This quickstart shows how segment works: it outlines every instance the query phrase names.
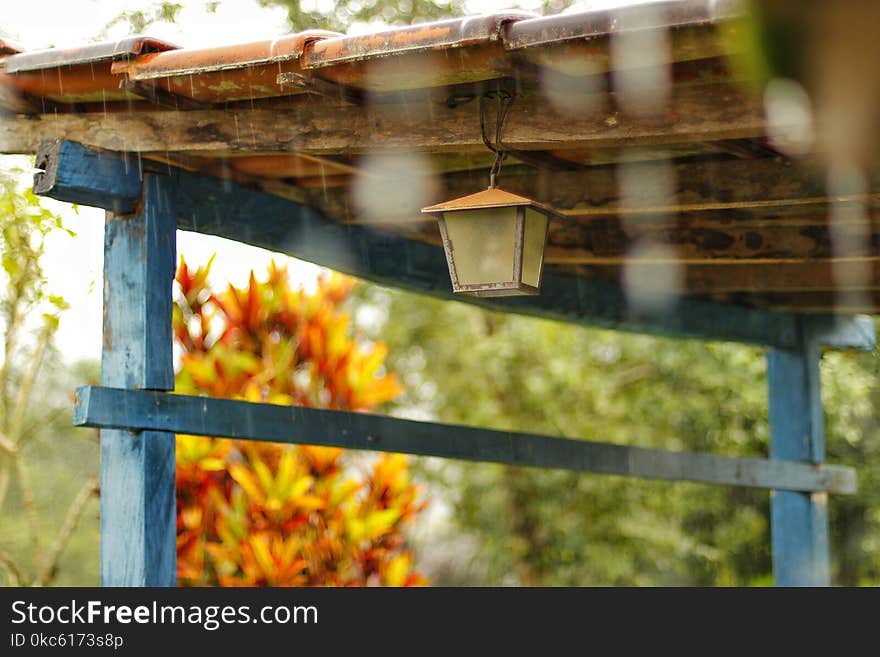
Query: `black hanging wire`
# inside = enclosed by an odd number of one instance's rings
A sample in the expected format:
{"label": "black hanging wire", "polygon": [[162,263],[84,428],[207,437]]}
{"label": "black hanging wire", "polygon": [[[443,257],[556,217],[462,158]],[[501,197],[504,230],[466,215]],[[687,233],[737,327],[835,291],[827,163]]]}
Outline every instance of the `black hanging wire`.
{"label": "black hanging wire", "polygon": [[[490,173],[490,180],[489,189],[497,188],[497,181],[503,161],[507,158],[507,153],[503,147],[501,139],[503,127],[512,106],[515,94],[505,90],[501,90],[480,96],[480,120],[481,136],[485,146],[496,155]],[[488,101],[493,98],[497,101],[496,114],[496,123],[494,139],[494,144],[489,138],[487,134],[486,118]]]}

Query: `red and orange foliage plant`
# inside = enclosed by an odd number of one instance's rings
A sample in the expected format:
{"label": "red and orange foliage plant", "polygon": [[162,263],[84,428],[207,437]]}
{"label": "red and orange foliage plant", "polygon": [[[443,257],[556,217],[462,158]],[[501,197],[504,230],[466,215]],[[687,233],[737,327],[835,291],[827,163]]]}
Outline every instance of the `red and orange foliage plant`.
{"label": "red and orange foliage plant", "polygon": [[[392,586],[425,584],[427,580],[413,571],[412,553],[407,549],[402,532],[422,508],[418,488],[412,483],[405,455],[381,455],[369,465],[340,449],[227,440],[201,436],[177,435],[177,487],[178,581],[180,585],[261,586],[385,585]],[[181,359],[175,387],[179,393],[365,412],[394,398],[401,390],[393,374],[384,373],[385,346],[365,343],[352,337],[349,316],[340,308],[354,285],[353,280],[337,274],[320,277],[315,293],[290,287],[287,269],[271,265],[266,282],[257,281],[252,272],[248,286],[214,293],[206,282],[211,264],[192,271],[182,259],[176,277],[174,332]]]}

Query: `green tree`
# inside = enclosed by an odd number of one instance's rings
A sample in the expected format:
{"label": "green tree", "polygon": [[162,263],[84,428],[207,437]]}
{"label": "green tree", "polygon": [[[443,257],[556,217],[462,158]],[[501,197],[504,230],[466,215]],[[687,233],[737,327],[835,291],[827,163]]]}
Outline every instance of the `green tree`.
{"label": "green tree", "polygon": [[117,16],[105,26],[101,33],[102,38],[113,27],[119,24],[127,25],[130,34],[142,34],[152,25],[156,23],[175,23],[180,11],[184,8],[183,4],[166,0],[155,0],[143,8],[139,9],[127,9]]}
{"label": "green tree", "polygon": [[[64,230],[60,217],[42,206],[38,198],[18,184],[22,171],[0,174],[0,255],[3,271],[0,307],[2,326],[3,361],[0,367],[0,511],[5,529],[0,547],[0,569],[7,583],[23,585],[46,585],[56,581],[62,556],[97,490],[97,480],[93,477],[64,481],[61,486],[48,485],[47,474],[66,469],[68,447],[51,440],[63,421],[70,423],[70,399],[61,391],[66,372],[54,366],[58,356],[52,342],[65,301],[49,293],[40,262],[47,237],[55,232]],[[72,461],[83,466],[82,459]]]}
{"label": "green tree", "polygon": [[[443,19],[481,11],[480,3],[463,0],[374,0],[338,2],[330,13],[307,8],[316,4],[297,0],[258,0],[262,6],[280,6],[286,8],[289,25],[295,30],[322,28],[344,32],[354,23],[368,23],[377,20],[389,25],[406,25]],[[524,6],[541,14],[557,14],[573,5],[575,0],[543,0],[539,3],[526,1],[522,2],[512,2],[508,5],[513,8]]]}
{"label": "green tree", "polygon": [[431,0],[367,0],[363,2],[341,2],[334,5],[333,11],[329,13],[307,8],[311,3],[305,3],[300,0],[258,0],[261,6],[280,6],[286,9],[288,22],[294,30],[320,28],[344,32],[352,23],[380,20],[388,24],[409,24],[463,15],[466,2],[462,0],[448,0],[444,2],[435,2]]}
{"label": "green tree", "polygon": [[[743,456],[766,456],[769,447],[764,350],[737,345],[657,338],[566,325],[550,321],[489,313],[461,304],[436,301],[415,295],[372,289],[369,301],[387,312],[387,319],[376,328],[389,345],[389,365],[401,374],[406,391],[400,407],[446,421],[627,444]],[[453,463],[438,466],[434,461],[422,465],[432,482],[431,498],[445,497],[452,507],[449,541],[462,531],[472,539],[471,563],[455,566],[462,554],[431,556],[431,542],[418,548],[436,567],[422,566],[439,583],[563,585],[742,585],[770,583],[769,497],[765,491],[695,484],[645,481],[559,471]],[[880,536],[877,451],[880,447],[876,415],[878,395],[878,354],[828,353],[822,370],[825,387],[829,460],[859,467],[862,492],[855,497],[834,496],[831,507],[835,583],[848,584],[880,583],[876,546]]]}
{"label": "green tree", "polygon": [[880,348],[876,347],[872,353],[829,353],[825,355],[822,370],[822,385],[826,422],[828,461],[856,467],[859,479],[859,492],[855,496],[834,496],[829,503],[834,582],[841,585],[880,586],[880,415]]}

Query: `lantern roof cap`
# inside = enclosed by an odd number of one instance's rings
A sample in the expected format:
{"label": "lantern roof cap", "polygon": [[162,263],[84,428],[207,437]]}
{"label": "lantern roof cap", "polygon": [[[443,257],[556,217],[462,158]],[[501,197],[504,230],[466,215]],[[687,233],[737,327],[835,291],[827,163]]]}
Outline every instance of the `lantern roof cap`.
{"label": "lantern roof cap", "polygon": [[515,206],[530,206],[543,213],[554,216],[558,214],[555,210],[530,198],[496,188],[491,188],[476,193],[434,205],[422,208],[422,213],[432,213],[482,209]]}

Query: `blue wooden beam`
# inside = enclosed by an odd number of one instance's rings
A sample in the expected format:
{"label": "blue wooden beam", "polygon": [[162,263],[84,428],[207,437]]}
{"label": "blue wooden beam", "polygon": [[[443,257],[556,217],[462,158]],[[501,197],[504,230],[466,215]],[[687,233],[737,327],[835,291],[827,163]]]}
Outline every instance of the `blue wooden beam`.
{"label": "blue wooden beam", "polygon": [[[104,269],[104,317],[102,363],[102,381],[104,385],[143,389],[170,390],[174,387],[172,351],[171,295],[175,266],[175,221],[162,184],[155,174],[147,174],[144,181],[144,194],[136,213],[125,215],[108,213],[105,226]],[[101,431],[101,563],[102,581],[105,586],[176,586],[175,436],[171,433],[153,431],[133,432],[123,429],[109,429]],[[108,189],[118,189],[107,181],[103,182]],[[119,181],[121,189],[129,178]]]}
{"label": "blue wooden beam", "polygon": [[[443,248],[357,225],[345,225],[327,219],[314,209],[262,192],[243,188],[235,184],[174,169],[166,180],[178,212],[178,228],[219,236],[277,251],[378,283],[474,304],[491,310],[523,314],[607,328],[658,335],[721,340],[767,345],[793,346],[797,340],[796,315],[681,299],[675,308],[663,314],[639,314],[628,305],[623,288],[611,281],[544,273],[540,296],[497,298],[462,297],[453,295]],[[824,326],[825,345],[836,348],[872,349],[874,328],[870,318],[819,316],[813,321]]]}
{"label": "blue wooden beam", "polygon": [[116,154],[111,155],[89,150],[76,143],[56,140],[41,143],[35,156],[34,192],[39,195],[49,196],[61,201],[98,207],[117,213],[128,213],[133,211],[141,196],[142,174],[140,157],[136,155]]}
{"label": "blue wooden beam", "polygon": [[[781,462],[807,463],[819,468],[824,460],[824,426],[821,399],[819,368],[820,354],[818,329],[808,321],[801,321],[799,327],[799,346],[794,349],[775,349],[768,352],[769,415],[771,435],[771,459]],[[819,492],[775,490],[771,495],[771,526],[774,576],[777,586],[827,586],[830,582],[827,495]]]}
{"label": "blue wooden beam", "polygon": [[73,424],[102,428],[128,428],[145,432],[161,431],[252,440],[319,445],[412,454],[668,480],[683,480],[750,487],[852,493],[857,489],[854,470],[832,466],[815,467],[798,463],[669,451],[439,423],[412,421],[379,415],[254,403],[145,391],[86,386],[78,390]]}
{"label": "blue wooden beam", "polygon": [[[381,284],[474,304],[496,311],[511,312],[640,333],[728,341],[793,348],[798,344],[797,316],[730,305],[681,299],[675,308],[663,314],[639,314],[628,306],[624,290],[614,282],[545,273],[539,297],[489,298],[459,297],[452,294],[445,257],[441,248],[366,227],[332,222],[311,207],[230,182],[167,167],[161,183],[175,210],[178,228],[216,235],[276,251]],[[51,197],[105,207],[124,203],[123,194],[131,194],[130,203],[135,204],[139,193],[129,181],[125,186],[93,183],[94,160],[97,156],[108,179],[131,178],[131,163],[113,154],[97,154],[77,144],[62,141],[54,147],[58,155],[50,158],[57,171],[54,178],[65,182],[43,192]],[[833,348],[872,349],[874,342],[874,324],[867,317],[817,316],[811,321],[822,328],[823,345]],[[89,187],[106,191],[103,199],[91,194],[77,200],[76,194]]]}

